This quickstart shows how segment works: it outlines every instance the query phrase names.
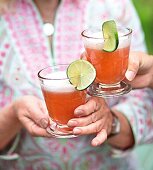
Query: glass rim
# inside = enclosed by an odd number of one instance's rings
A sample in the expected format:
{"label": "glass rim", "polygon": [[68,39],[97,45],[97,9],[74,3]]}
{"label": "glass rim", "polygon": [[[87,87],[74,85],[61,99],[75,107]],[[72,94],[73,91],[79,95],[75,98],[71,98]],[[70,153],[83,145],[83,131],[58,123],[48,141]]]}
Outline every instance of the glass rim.
{"label": "glass rim", "polygon": [[[67,66],[70,64],[56,64],[58,65],[54,65],[45,67],[39,71],[38,72],[37,74],[39,79],[46,80],[68,80],[69,78],[68,77],[64,78],[48,78],[44,76],[41,75],[42,72],[50,68],[61,66]],[[66,75],[67,75],[67,74],[66,73]]]}
{"label": "glass rim", "polygon": [[[81,35],[83,36],[81,37],[88,38],[95,39],[99,40],[97,39],[101,40],[99,39],[104,40],[104,38],[102,37],[98,38],[100,37],[96,37],[87,35],[87,33],[86,32],[90,30],[95,29],[100,30],[100,28],[96,27],[90,27],[82,31]],[[124,30],[126,29],[128,32],[123,35],[119,35],[119,38],[128,36],[129,35],[132,33],[132,29],[128,27],[125,27],[117,26],[118,29],[123,29],[121,30],[125,29]]]}

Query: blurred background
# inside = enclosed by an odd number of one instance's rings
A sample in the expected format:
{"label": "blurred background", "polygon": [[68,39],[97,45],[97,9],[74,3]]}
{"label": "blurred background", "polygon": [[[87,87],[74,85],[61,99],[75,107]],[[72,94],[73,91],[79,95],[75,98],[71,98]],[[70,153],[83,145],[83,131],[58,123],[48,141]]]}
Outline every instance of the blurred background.
{"label": "blurred background", "polygon": [[[133,2],[135,6],[141,21],[142,25],[145,35],[146,42],[149,54],[153,54],[153,0],[133,0]],[[137,147],[136,152],[136,153],[139,157],[140,163],[141,161],[141,166],[142,170],[153,170],[153,144],[144,145]]]}
{"label": "blurred background", "polygon": [[135,6],[141,20],[143,29],[145,33],[146,42],[149,54],[153,54],[153,0],[133,0],[133,2]]}

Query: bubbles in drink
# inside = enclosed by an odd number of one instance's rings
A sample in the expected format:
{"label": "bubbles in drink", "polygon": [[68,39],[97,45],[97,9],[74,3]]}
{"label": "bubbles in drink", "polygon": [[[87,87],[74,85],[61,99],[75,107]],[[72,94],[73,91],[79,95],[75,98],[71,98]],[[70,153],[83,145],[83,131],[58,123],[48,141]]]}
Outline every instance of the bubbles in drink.
{"label": "bubbles in drink", "polygon": [[[89,38],[84,38],[83,37],[84,44],[86,48],[90,48],[98,50],[102,50],[103,48],[104,41],[102,32],[101,30],[97,30],[97,32],[90,32],[92,31],[85,33],[84,34],[88,37],[88,35],[90,35]],[[129,45],[129,41],[130,41],[128,37],[126,35],[125,37],[126,31],[128,34],[128,30],[126,29],[118,28],[119,42],[118,48],[124,48],[128,46]]]}
{"label": "bubbles in drink", "polygon": [[45,78],[47,79],[43,80],[42,88],[43,86],[44,90],[58,92],[70,92],[75,91],[75,87],[71,84],[70,85],[69,79],[68,79],[65,71],[56,71],[58,72],[54,72],[46,75]]}

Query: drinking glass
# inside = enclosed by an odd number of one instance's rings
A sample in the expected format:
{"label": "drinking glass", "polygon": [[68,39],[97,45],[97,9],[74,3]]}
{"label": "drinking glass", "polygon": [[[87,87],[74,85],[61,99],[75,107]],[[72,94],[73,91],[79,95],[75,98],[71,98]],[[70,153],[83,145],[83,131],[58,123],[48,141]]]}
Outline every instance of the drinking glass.
{"label": "drinking glass", "polygon": [[117,27],[118,31],[119,39],[119,44],[116,50],[112,52],[107,52],[103,50],[104,39],[103,38],[101,29],[94,27],[96,28],[90,28],[83,31],[82,34],[85,50],[87,55],[86,56],[87,60],[95,67],[96,71],[96,78],[93,84],[90,85],[88,89],[88,93],[93,96],[105,97],[109,97],[122,95],[127,93],[131,90],[131,86],[123,81],[125,77],[125,73],[127,69],[128,65],[129,52],[130,48],[132,30],[129,28]]}
{"label": "drinking glass", "polygon": [[86,90],[80,91],[76,90],[74,86],[70,84],[68,77],[67,79],[66,70],[68,66],[69,65],[58,65],[54,66],[51,66],[43,69],[38,72],[38,78],[39,78],[42,91],[44,98],[49,114],[51,120],[51,124],[47,127],[47,131],[55,137],[60,138],[68,138],[75,137],[75,135],[73,135],[73,128],[68,127],[67,124],[69,120],[75,117],[74,112],[75,108],[79,106],[80,105],[85,104],[86,98]]}

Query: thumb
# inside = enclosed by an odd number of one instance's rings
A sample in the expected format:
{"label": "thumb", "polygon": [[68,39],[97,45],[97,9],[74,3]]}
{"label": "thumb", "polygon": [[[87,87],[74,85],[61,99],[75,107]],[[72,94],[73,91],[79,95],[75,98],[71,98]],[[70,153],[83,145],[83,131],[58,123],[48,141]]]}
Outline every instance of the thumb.
{"label": "thumb", "polygon": [[137,55],[132,55],[134,56],[130,56],[129,61],[128,68],[125,74],[125,77],[128,79],[126,80],[132,81],[135,77],[139,69],[139,57],[138,59]]}
{"label": "thumb", "polygon": [[47,128],[47,127],[49,124],[49,117],[47,109],[45,103],[41,102],[40,104],[39,102],[39,108],[40,108],[39,112],[40,114],[34,115],[38,117],[34,120],[38,120],[39,121],[35,122],[43,128]]}
{"label": "thumb", "polygon": [[39,123],[40,126],[45,129],[46,128],[48,127],[49,123],[49,118],[40,118]]}
{"label": "thumb", "polygon": [[47,128],[47,127],[49,124],[49,117],[47,109],[45,103],[41,102],[43,103],[40,103],[40,108],[43,114],[41,118],[40,119],[40,126],[43,128]]}
{"label": "thumb", "polygon": [[128,69],[125,74],[125,76],[127,79],[127,80],[131,81],[135,78],[136,74],[136,71],[133,71]]}

